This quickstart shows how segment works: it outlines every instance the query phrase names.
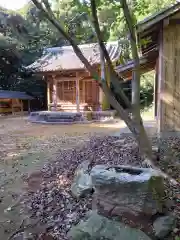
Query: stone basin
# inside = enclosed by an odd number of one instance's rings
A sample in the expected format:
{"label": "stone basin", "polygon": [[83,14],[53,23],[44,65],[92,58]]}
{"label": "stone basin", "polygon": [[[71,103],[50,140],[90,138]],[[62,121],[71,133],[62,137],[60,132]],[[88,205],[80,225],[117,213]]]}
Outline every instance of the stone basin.
{"label": "stone basin", "polygon": [[110,216],[110,215],[127,216],[131,218],[135,216],[144,215],[151,216],[157,213],[161,213],[163,210],[164,188],[163,179],[159,172],[153,170],[149,168],[142,168],[127,166],[122,165],[109,167],[102,165],[98,165],[93,168],[91,172],[92,182],[95,189],[94,199],[93,204],[94,208],[98,209],[101,213]]}

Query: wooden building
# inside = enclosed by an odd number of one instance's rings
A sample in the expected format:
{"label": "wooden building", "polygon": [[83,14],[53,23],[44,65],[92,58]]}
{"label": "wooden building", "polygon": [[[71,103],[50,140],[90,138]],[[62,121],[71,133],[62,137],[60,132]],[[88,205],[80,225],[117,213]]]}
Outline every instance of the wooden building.
{"label": "wooden building", "polygon": [[[142,74],[151,70],[155,69],[155,87],[154,92],[155,108],[155,112],[159,132],[168,131],[180,131],[180,3],[176,3],[158,13],[147,18],[137,24],[137,30],[139,42],[141,46],[140,51],[140,71]],[[48,110],[57,110],[82,111],[88,109],[97,110],[102,106],[104,97],[96,82],[91,77],[75,54],[70,46],[47,49],[46,53],[38,61],[27,67],[32,69],[36,72],[44,75],[48,85],[47,91],[48,101]],[[125,80],[131,80],[134,64],[132,60],[123,65],[118,65],[118,61],[120,57],[121,52],[117,42],[106,43],[106,47],[113,62],[116,70]],[[100,56],[97,44],[86,44],[79,46],[85,57],[89,59],[92,65],[100,71]]]}
{"label": "wooden building", "polygon": [[[42,74],[47,82],[47,94],[48,110],[67,111],[75,111],[98,110],[102,108],[106,108],[107,103],[104,95],[102,91],[99,87],[96,81],[94,81],[89,73],[74,52],[71,46],[65,46],[61,47],[57,47],[46,49],[42,57],[28,67],[30,69],[34,71],[35,73]],[[89,60],[93,67],[98,70],[100,75],[100,57],[99,48],[98,44],[94,43],[95,44],[89,44],[79,45],[80,48],[85,57]],[[121,51],[118,42],[108,42],[106,45],[107,50],[113,63],[113,64],[117,64],[120,57]]]}
{"label": "wooden building", "polygon": [[24,109],[24,101],[27,101],[28,103],[28,111],[30,111],[30,100],[34,99],[33,98],[33,97],[29,95],[24,92],[15,91],[1,90],[0,91],[0,114],[8,114],[23,113]]}
{"label": "wooden building", "polygon": [[[171,6],[154,15],[147,18],[141,22],[137,23],[137,29],[139,41],[141,45],[140,72],[143,73],[155,69],[156,72],[155,77],[155,106],[157,118],[158,128],[158,132],[169,131],[180,131],[180,3]],[[124,66],[117,66],[116,71],[123,75],[125,79],[132,79],[133,64],[133,60]],[[142,44],[144,42],[147,44]]]}

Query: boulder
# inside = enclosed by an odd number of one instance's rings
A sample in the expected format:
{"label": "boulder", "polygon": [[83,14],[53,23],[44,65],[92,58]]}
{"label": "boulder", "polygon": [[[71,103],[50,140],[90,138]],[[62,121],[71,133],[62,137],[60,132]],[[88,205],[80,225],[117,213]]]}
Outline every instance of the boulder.
{"label": "boulder", "polygon": [[123,224],[123,223],[110,220],[107,218],[99,215],[95,212],[93,211],[89,214],[88,218],[84,221],[81,221],[78,225],[74,226],[70,231],[68,235],[73,239],[71,240],[98,240],[102,239],[111,240],[150,240],[150,238],[144,233],[141,230],[132,228]]}
{"label": "boulder", "polygon": [[80,197],[84,197],[86,194],[91,193],[93,189],[91,177],[89,174],[89,168],[90,162],[88,161],[83,161],[78,167],[75,173],[74,179],[72,184],[71,187],[71,191],[73,195],[74,196],[78,198]]}
{"label": "boulder", "polygon": [[175,223],[175,217],[173,216],[165,216],[157,218],[153,224],[154,232],[155,232],[155,236],[160,239],[164,239],[164,237],[166,237],[172,230],[173,232],[173,230]]}
{"label": "boulder", "polygon": [[151,216],[159,212],[161,213],[163,209],[164,187],[163,183],[163,179],[158,172],[148,168],[140,168],[120,165],[122,166],[109,167],[101,165],[94,167],[91,172],[92,182],[95,189],[95,193],[93,203],[93,208],[95,207],[101,214],[111,216],[109,215],[124,216],[131,218],[137,217],[141,215],[144,216]]}
{"label": "boulder", "polygon": [[23,233],[19,233],[14,236],[13,236],[12,240],[23,240],[24,238],[24,233],[22,232]]}

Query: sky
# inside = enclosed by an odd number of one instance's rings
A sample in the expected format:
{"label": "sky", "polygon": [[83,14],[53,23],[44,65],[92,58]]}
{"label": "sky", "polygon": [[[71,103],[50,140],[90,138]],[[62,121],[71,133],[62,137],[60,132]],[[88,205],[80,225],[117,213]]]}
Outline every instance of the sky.
{"label": "sky", "polygon": [[22,7],[29,1],[27,0],[0,0],[0,6],[4,7],[9,9],[16,10]]}

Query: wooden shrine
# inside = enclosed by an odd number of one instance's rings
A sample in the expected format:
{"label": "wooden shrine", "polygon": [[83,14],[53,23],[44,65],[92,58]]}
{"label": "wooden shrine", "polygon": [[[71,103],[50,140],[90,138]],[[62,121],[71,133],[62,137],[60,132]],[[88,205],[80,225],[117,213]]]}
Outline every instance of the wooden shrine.
{"label": "wooden shrine", "polygon": [[[101,109],[105,110],[109,106],[102,91],[98,85],[75,54],[71,46],[65,46],[61,47],[58,47],[46,49],[42,57],[27,68],[32,70],[37,74],[43,75],[47,83],[47,96],[48,110],[57,111],[86,111],[90,110],[97,111]],[[94,68],[100,73],[100,57],[99,48],[98,44],[94,43],[92,44],[88,44],[78,45],[84,55],[89,61]],[[106,47],[113,64],[117,64],[119,60],[121,52],[118,42],[107,42]]]}

